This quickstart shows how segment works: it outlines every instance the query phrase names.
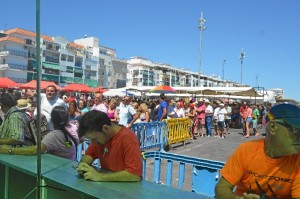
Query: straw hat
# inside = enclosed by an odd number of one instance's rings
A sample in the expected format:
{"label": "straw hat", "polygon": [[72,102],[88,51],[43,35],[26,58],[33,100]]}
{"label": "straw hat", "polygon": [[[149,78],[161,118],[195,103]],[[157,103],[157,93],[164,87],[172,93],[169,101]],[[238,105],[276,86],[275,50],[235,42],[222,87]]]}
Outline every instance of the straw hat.
{"label": "straw hat", "polygon": [[31,107],[31,105],[28,100],[24,99],[19,99],[17,102],[17,108],[19,108],[21,110],[27,109],[27,108]]}

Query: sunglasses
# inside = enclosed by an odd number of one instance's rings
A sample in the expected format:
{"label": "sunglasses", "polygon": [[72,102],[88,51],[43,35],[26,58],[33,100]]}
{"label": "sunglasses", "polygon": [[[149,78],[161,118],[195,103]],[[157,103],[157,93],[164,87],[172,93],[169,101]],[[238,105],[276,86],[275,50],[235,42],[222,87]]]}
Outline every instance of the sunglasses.
{"label": "sunglasses", "polygon": [[300,128],[297,128],[290,125],[284,122],[278,121],[276,121],[276,123],[281,125],[289,129],[289,131],[293,133],[294,134],[299,134],[300,136]]}

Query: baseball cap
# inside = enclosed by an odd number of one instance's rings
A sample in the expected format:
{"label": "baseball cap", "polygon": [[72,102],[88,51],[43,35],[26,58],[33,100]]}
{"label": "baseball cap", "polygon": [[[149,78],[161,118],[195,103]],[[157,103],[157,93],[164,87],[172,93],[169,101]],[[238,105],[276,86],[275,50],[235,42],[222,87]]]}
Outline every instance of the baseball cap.
{"label": "baseball cap", "polygon": [[300,108],[294,105],[290,104],[280,104],[272,107],[267,114],[266,121],[267,122],[271,121],[269,120],[281,119],[290,125],[297,128],[300,128]]}
{"label": "baseball cap", "polygon": [[205,103],[209,103],[211,102],[207,99],[205,99],[204,101]]}
{"label": "baseball cap", "polygon": [[218,105],[223,106],[225,105],[222,103]]}

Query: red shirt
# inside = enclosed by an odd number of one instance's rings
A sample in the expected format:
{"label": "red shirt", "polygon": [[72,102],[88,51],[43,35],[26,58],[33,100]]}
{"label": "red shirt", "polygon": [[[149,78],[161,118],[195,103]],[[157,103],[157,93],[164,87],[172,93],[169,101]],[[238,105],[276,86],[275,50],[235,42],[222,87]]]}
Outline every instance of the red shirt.
{"label": "red shirt", "polygon": [[120,171],[126,170],[130,173],[140,176],[142,176],[142,160],[141,153],[138,140],[136,136],[132,131],[125,127],[122,127],[118,133],[107,143],[103,145],[99,144],[95,144],[91,142],[85,154],[88,155],[95,159],[99,158],[100,162],[101,168],[115,172]]}
{"label": "red shirt", "polygon": [[243,118],[247,118],[248,116],[248,106],[243,107],[242,105],[240,108],[241,117]]}

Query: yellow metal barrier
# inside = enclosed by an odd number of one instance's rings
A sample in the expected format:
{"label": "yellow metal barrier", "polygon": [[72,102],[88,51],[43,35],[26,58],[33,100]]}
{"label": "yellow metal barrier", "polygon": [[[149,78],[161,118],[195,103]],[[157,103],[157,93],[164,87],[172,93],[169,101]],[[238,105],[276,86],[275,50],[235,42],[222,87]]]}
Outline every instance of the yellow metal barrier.
{"label": "yellow metal barrier", "polygon": [[191,123],[189,118],[171,118],[173,119],[168,119],[164,120],[168,125],[168,143],[169,145],[172,144],[185,141],[190,139],[190,127]]}

